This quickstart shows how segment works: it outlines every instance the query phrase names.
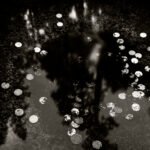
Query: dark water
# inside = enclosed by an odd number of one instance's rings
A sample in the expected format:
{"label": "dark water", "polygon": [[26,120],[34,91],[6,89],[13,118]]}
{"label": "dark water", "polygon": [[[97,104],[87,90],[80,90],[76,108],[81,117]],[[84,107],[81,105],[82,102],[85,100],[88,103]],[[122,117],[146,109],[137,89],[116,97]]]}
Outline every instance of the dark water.
{"label": "dark water", "polygon": [[[0,16],[1,20],[0,31],[0,81],[1,85],[0,96],[0,150],[65,150],[69,149],[78,150],[91,150],[95,149],[110,150],[148,150],[150,145],[149,138],[150,134],[149,121],[150,123],[149,98],[149,92],[150,86],[149,82],[150,60],[149,36],[150,32],[149,27],[149,8],[145,1],[115,1],[111,0],[105,1],[42,1],[38,1],[7,1],[1,5]],[[15,113],[18,108],[20,113]]]}

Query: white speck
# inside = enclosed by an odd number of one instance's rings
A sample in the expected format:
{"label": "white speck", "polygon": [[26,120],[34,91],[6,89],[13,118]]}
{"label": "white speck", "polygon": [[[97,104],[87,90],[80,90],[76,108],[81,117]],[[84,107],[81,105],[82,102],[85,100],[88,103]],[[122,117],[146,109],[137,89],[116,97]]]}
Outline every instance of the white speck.
{"label": "white speck", "polygon": [[39,47],[35,47],[34,49],[35,53],[39,53],[41,50],[41,48]]}
{"label": "white speck", "polygon": [[138,78],[139,77],[143,76],[143,73],[140,71],[136,71],[135,74]]}
{"label": "white speck", "polygon": [[75,6],[73,6],[71,12],[69,14],[69,18],[70,18],[75,21],[78,21],[78,19],[76,11]]}
{"label": "white speck", "polygon": [[123,44],[124,42],[124,40],[120,38],[118,39],[117,40],[118,45],[119,44]]}
{"label": "white speck", "polygon": [[132,95],[134,98],[139,98],[140,99],[145,95],[144,92],[140,91],[134,91],[133,90]]}
{"label": "white speck", "polygon": [[129,68],[129,64],[127,62],[125,65],[125,68]]}
{"label": "white speck", "polygon": [[142,58],[142,54],[140,53],[136,53],[135,56],[137,58]]}
{"label": "white speck", "polygon": [[126,98],[126,93],[119,93],[118,95],[119,99],[125,100]]}
{"label": "white speck", "polygon": [[24,115],[24,110],[20,108],[19,108],[15,110],[15,114],[16,116],[20,116]]}
{"label": "white speck", "polygon": [[102,148],[102,142],[98,140],[96,140],[92,142],[92,146],[93,148],[98,150]]}
{"label": "white speck", "polygon": [[11,84],[5,82],[1,83],[1,88],[6,89],[7,89],[11,86],[9,85]]}
{"label": "white speck", "polygon": [[133,103],[131,107],[133,111],[140,111],[140,105],[136,103]]}
{"label": "white speck", "polygon": [[23,91],[20,89],[16,89],[14,92],[15,97],[16,96],[19,96],[23,94]]}
{"label": "white speck", "polygon": [[119,48],[121,50],[125,50],[125,46],[124,45],[120,45]]}
{"label": "white speck", "polygon": [[79,115],[79,109],[75,108],[72,108],[71,111],[72,115],[73,114]]}
{"label": "white speck", "polygon": [[127,114],[125,117],[125,119],[130,120],[132,120],[134,116],[132,115],[134,114]]}
{"label": "white speck", "polygon": [[70,137],[71,142],[74,144],[78,144],[82,143],[82,139],[83,141],[82,136],[83,135],[78,134],[74,134],[74,135]]}
{"label": "white speck", "polygon": [[66,121],[70,121],[71,119],[71,115],[66,114],[64,117],[65,122]]}
{"label": "white speck", "polygon": [[143,32],[141,33],[140,34],[141,39],[142,38],[146,38],[147,37],[147,33]]}
{"label": "white speck", "polygon": [[146,72],[149,72],[150,71],[150,67],[149,66],[145,66],[145,68],[144,68]]}
{"label": "white speck", "polygon": [[22,47],[22,43],[21,42],[17,42],[16,41],[15,46],[18,48]]}
{"label": "white speck", "polygon": [[129,53],[129,55],[133,56],[137,53],[133,50],[130,50]]}
{"label": "white speck", "polygon": [[99,8],[98,13],[100,16],[102,14],[102,10],[103,9]]}
{"label": "white speck", "polygon": [[47,100],[47,97],[41,97],[39,100],[39,101],[41,104],[45,104]]}
{"label": "white speck", "polygon": [[33,123],[37,123],[39,119],[40,118],[36,115],[31,115],[29,118],[29,122],[35,124]]}
{"label": "white speck", "polygon": [[139,62],[137,58],[132,58],[131,61],[133,64],[137,64]]}
{"label": "white speck", "polygon": [[56,16],[56,18],[60,18],[58,19],[62,18],[62,14],[61,13],[57,13]]}
{"label": "white speck", "polygon": [[45,35],[45,30],[41,28],[40,30],[39,28],[39,34],[41,35]]}
{"label": "white speck", "polygon": [[60,27],[64,26],[63,25],[63,22],[57,22],[57,26]]}
{"label": "white speck", "polygon": [[80,125],[78,124],[73,121],[72,120],[71,125],[73,128],[79,128]]}
{"label": "white speck", "polygon": [[74,136],[72,135],[76,134],[76,129],[73,128],[69,128],[67,132],[68,136]]}
{"label": "white speck", "polygon": [[113,37],[117,38],[120,37],[120,33],[119,32],[115,32],[114,34],[113,32]]}
{"label": "white speck", "polygon": [[34,79],[34,75],[32,74],[27,74],[26,77],[27,80],[33,80]]}

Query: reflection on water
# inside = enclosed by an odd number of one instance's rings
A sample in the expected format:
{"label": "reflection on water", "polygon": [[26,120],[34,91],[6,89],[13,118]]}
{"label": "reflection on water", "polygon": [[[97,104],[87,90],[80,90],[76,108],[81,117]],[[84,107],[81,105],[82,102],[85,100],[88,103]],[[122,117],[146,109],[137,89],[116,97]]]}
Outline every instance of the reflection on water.
{"label": "reflection on water", "polygon": [[[19,138],[28,143],[24,149],[48,149],[72,149],[83,149],[87,150],[98,149],[111,150],[124,149],[133,149],[126,146],[119,147],[118,143],[128,142],[128,135],[124,131],[130,133],[130,129],[135,130],[131,136],[134,136],[139,127],[135,121],[135,127],[129,127],[135,119],[144,122],[143,129],[149,120],[144,120],[142,115],[146,116],[143,108],[147,109],[147,103],[145,100],[149,95],[150,84],[149,83],[149,55],[146,54],[149,52],[149,45],[148,32],[135,30],[138,20],[138,13],[135,11],[130,17],[123,13],[132,8],[125,8],[121,5],[123,10],[119,7],[116,12],[111,10],[116,7],[105,5],[105,2],[101,2],[101,8],[92,2],[81,2],[77,4],[71,1],[66,4],[60,5],[57,11],[51,6],[49,12],[46,6],[37,7],[39,3],[24,9],[20,9],[21,14],[14,9],[13,15],[10,13],[5,15],[11,20],[9,22],[6,18],[2,24],[12,24],[8,26],[8,30],[3,31],[0,38],[7,34],[0,45],[1,49],[0,58],[0,74],[3,74],[0,78],[1,87],[0,96],[0,144],[2,145],[6,143],[6,147],[0,147],[3,149],[10,149],[10,146],[18,140],[21,144]],[[128,39],[129,34],[134,39]],[[140,134],[135,138],[139,140]],[[68,136],[71,144],[68,144]],[[141,150],[144,147],[137,147]],[[131,143],[135,141],[133,137]],[[115,3],[119,5],[120,1]],[[147,140],[143,138],[142,142]],[[22,146],[17,149],[21,150]],[[60,11],[63,7],[64,11]],[[150,136],[146,134],[144,137]]]}

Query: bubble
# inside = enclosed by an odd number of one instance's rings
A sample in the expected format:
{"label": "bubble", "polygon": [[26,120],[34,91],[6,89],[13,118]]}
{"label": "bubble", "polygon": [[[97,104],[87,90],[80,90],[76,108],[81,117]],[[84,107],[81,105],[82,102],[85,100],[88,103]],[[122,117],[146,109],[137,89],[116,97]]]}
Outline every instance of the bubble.
{"label": "bubble", "polygon": [[130,120],[132,120],[134,116],[132,115],[134,114],[127,114],[125,117],[125,119]]}
{"label": "bubble", "polygon": [[29,118],[29,122],[35,124],[33,123],[37,123],[39,119],[40,118],[36,115],[31,115]]}
{"label": "bubble", "polygon": [[133,56],[137,53],[133,50],[130,50],[129,53],[129,55]]}
{"label": "bubble", "polygon": [[144,92],[140,91],[133,91],[132,94],[133,97],[136,98],[141,98],[145,95]]}
{"label": "bubble", "polygon": [[102,148],[102,142],[98,140],[96,140],[92,142],[92,146],[93,148],[98,150]]}
{"label": "bubble", "polygon": [[72,135],[76,134],[76,129],[73,128],[69,128],[67,132],[68,136],[74,136]]}
{"label": "bubble", "polygon": [[125,100],[126,98],[126,93],[119,93],[118,96],[119,99]]}
{"label": "bubble", "polygon": [[133,111],[140,111],[140,105],[136,103],[133,103],[131,107]]}
{"label": "bubble", "polygon": [[20,108],[19,108],[15,110],[15,114],[16,116],[20,116],[24,115],[24,110]]}
{"label": "bubble", "polygon": [[142,54],[140,53],[136,53],[135,56],[137,58],[142,58]]}
{"label": "bubble", "polygon": [[113,37],[117,38],[120,37],[120,33],[119,32],[115,32],[114,34],[113,32]]}
{"label": "bubble", "polygon": [[62,18],[62,14],[61,13],[57,13],[56,16],[56,18],[60,18],[58,19]]}
{"label": "bubble", "polygon": [[39,53],[41,50],[41,48],[37,47],[35,47],[34,50],[35,53]]}
{"label": "bubble", "polygon": [[34,75],[30,74],[27,74],[26,77],[27,80],[33,80],[34,79]]}
{"label": "bubble", "polygon": [[47,100],[47,97],[41,97],[39,100],[39,101],[41,104],[45,104]]}
{"label": "bubble", "polygon": [[74,144],[78,144],[82,143],[82,139],[83,141],[82,136],[83,135],[78,134],[74,134],[74,135],[70,137],[72,143]]}
{"label": "bubble", "polygon": [[14,92],[15,97],[16,96],[19,96],[23,94],[23,91],[20,89],[16,89]]}
{"label": "bubble", "polygon": [[143,73],[140,71],[136,71],[135,74],[138,78],[139,77],[143,76]]}
{"label": "bubble", "polygon": [[71,125],[73,128],[79,128],[81,126],[78,124],[73,121],[72,120]]}
{"label": "bubble", "polygon": [[20,42],[16,42],[15,45],[15,47],[19,48],[22,47],[22,43]]}
{"label": "bubble", "polygon": [[143,32],[141,32],[140,35],[141,38],[146,38],[147,37],[147,33]]}
{"label": "bubble", "polygon": [[66,121],[70,121],[71,119],[71,115],[66,114],[65,116],[64,114],[64,120]]}
{"label": "bubble", "polygon": [[57,26],[60,27],[64,26],[63,25],[63,22],[57,22]]}
{"label": "bubble", "polygon": [[133,64],[137,64],[139,62],[137,58],[132,58],[131,61]]}
{"label": "bubble", "polygon": [[119,44],[123,44],[124,42],[124,40],[120,38],[121,39],[117,39],[117,43]]}
{"label": "bubble", "polygon": [[124,45],[120,45],[119,48],[121,50],[125,50],[125,46]]}
{"label": "bubble", "polygon": [[1,83],[1,88],[6,89],[7,89],[11,86],[9,85],[11,84],[5,82]]}
{"label": "bubble", "polygon": [[43,50],[39,53],[43,56],[45,56],[49,53],[45,50]]}
{"label": "bubble", "polygon": [[149,66],[145,66],[145,68],[144,68],[146,72],[149,72],[150,71],[150,67]]}

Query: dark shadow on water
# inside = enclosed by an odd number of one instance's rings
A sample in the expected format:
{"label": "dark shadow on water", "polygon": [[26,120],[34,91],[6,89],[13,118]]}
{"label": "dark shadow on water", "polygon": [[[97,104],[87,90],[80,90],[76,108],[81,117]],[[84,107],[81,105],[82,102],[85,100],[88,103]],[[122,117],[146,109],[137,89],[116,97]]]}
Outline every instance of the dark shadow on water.
{"label": "dark shadow on water", "polygon": [[[52,96],[58,108],[60,115],[70,114],[73,107],[78,107],[80,111],[79,116],[84,118],[84,123],[78,129],[82,131],[86,131],[86,138],[82,145],[83,149],[87,150],[91,150],[92,148],[91,144],[93,140],[98,140],[102,141],[103,145],[102,149],[109,150],[117,150],[117,143],[112,143],[106,138],[109,134],[110,130],[119,126],[119,125],[113,118],[109,117],[103,117],[99,121],[99,115],[101,111],[99,106],[104,99],[105,92],[107,89],[111,89],[113,93],[120,89],[127,89],[129,85],[130,81],[126,79],[126,76],[121,75],[121,70],[123,67],[123,63],[120,56],[118,54],[118,48],[116,43],[112,37],[112,33],[107,32],[101,33],[97,36],[93,37],[93,41],[89,42],[85,39],[84,35],[79,33],[69,33],[62,36],[54,40],[46,42],[43,46],[43,49],[46,49],[49,53],[43,58],[39,56],[41,63],[42,67],[47,73],[48,79],[52,80],[56,80],[58,85],[58,90],[52,93]],[[98,64],[95,66],[97,74],[97,78],[93,80],[93,74],[89,73],[88,69],[90,65],[87,65],[88,59],[93,47],[97,43],[104,43],[103,49],[100,52],[100,58]],[[103,88],[103,80],[107,81],[106,82],[105,88]],[[73,114],[73,118],[77,117]],[[63,123],[68,125],[71,123]],[[77,100],[81,98],[81,101]]]}

